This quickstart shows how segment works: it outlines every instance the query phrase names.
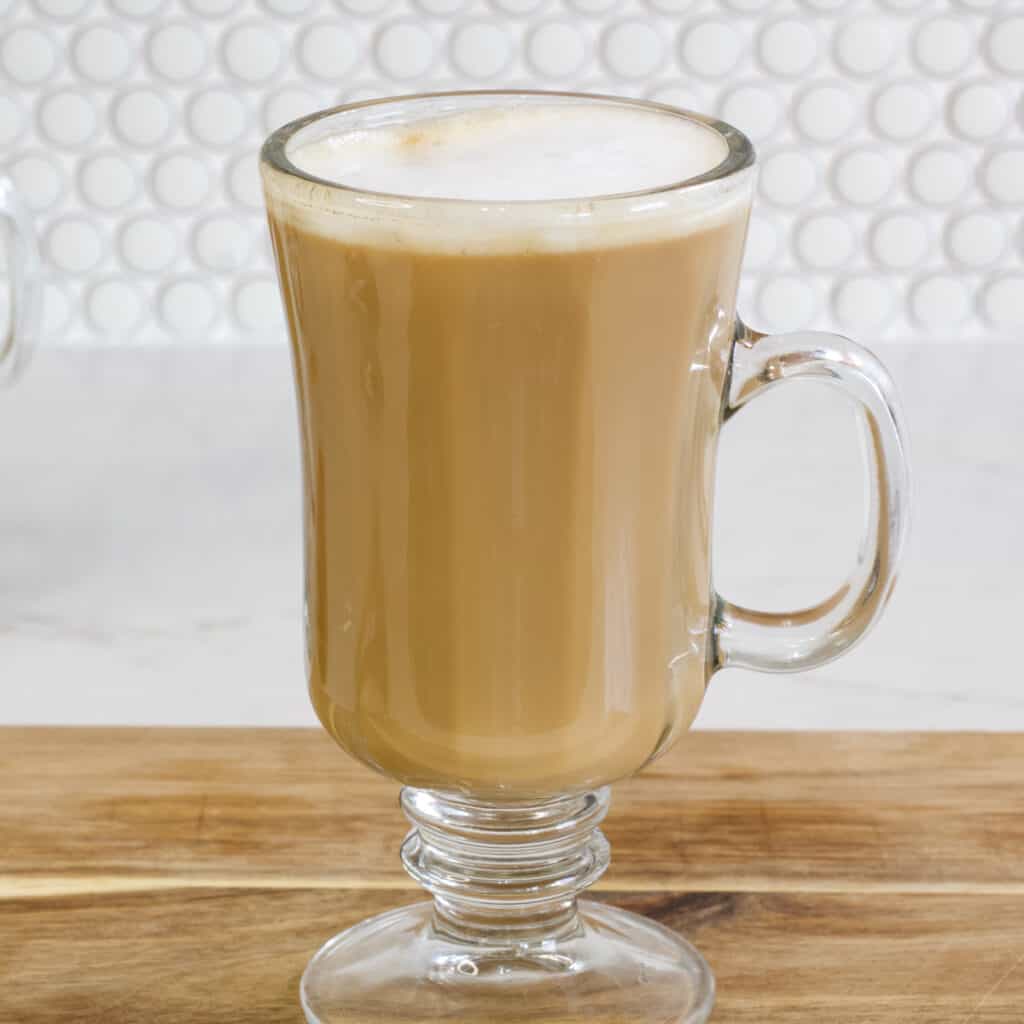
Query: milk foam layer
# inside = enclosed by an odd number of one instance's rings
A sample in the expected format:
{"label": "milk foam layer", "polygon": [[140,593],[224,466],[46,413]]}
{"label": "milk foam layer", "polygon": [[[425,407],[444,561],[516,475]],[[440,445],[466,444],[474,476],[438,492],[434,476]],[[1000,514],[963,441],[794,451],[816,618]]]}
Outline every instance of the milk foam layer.
{"label": "milk foam layer", "polygon": [[272,158],[261,163],[265,195],[271,219],[350,245],[449,253],[576,251],[676,238],[747,217],[753,190],[753,168],[748,165],[705,183],[682,188],[670,187],[717,168],[730,155],[726,139],[701,123],[641,106],[602,101],[499,101],[452,112],[450,97],[418,98],[328,114],[297,130],[285,144],[288,161],[314,180],[280,168]]}
{"label": "milk foam layer", "polygon": [[481,109],[405,124],[344,132],[296,147],[288,153],[293,164],[308,174],[348,187],[403,196],[494,201],[582,199],[654,189],[683,181],[711,170],[727,156],[727,145],[717,133],[698,123],[671,114],[634,107],[553,104]]}

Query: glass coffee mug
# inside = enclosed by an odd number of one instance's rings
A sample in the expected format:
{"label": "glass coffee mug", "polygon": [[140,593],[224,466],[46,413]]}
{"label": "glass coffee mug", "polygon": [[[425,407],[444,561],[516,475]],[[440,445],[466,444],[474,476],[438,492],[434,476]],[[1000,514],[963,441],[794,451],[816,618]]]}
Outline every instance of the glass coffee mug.
{"label": "glass coffee mug", "polygon": [[13,382],[24,368],[37,330],[40,307],[39,284],[39,255],[38,244],[28,212],[9,178],[0,175],[0,223],[6,247],[7,308],[6,327],[0,330],[0,384]]}
{"label": "glass coffee mug", "polygon": [[[405,867],[433,900],[378,916],[334,937],[312,958],[300,992],[309,1022],[459,1022],[705,1021],[715,998],[711,971],[692,945],[650,920],[577,897],[607,869],[610,850],[598,827],[609,806],[608,784],[639,771],[690,726],[712,674],[728,665],[789,672],[819,665],[847,650],[878,619],[894,581],[906,521],[907,473],[891,382],[872,354],[845,338],[817,332],[767,337],[747,329],[735,315],[735,296],[754,181],[754,151],[742,133],[719,121],[656,104],[568,94],[494,92],[426,95],[356,104],[306,117],[272,134],[261,153],[265,198],[294,352],[304,467],[307,664],[311,697],[324,727],[351,755],[404,784],[401,803],[413,826],[401,849]],[[720,426],[761,393],[796,378],[831,382],[858,404],[867,428],[871,513],[855,569],[839,591],[811,609],[784,614],[742,609],[714,593],[710,546],[714,460]]]}

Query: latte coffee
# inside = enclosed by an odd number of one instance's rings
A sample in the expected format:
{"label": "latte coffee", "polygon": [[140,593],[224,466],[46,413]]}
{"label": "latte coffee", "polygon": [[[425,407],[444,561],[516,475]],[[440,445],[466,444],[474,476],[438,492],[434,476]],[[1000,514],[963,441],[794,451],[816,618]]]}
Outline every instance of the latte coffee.
{"label": "latte coffee", "polygon": [[534,97],[519,103],[484,97],[477,108],[453,113],[425,100],[402,119],[375,118],[372,104],[294,134],[286,155],[300,176],[263,167],[268,210],[294,352],[302,431],[305,488],[308,670],[312,700],[325,727],[346,750],[404,783],[443,790],[529,799],[587,789],[632,774],[690,725],[709,677],[711,595],[709,555],[713,470],[750,188],[667,188],[715,169],[727,155],[721,136],[701,123],[659,109]]}

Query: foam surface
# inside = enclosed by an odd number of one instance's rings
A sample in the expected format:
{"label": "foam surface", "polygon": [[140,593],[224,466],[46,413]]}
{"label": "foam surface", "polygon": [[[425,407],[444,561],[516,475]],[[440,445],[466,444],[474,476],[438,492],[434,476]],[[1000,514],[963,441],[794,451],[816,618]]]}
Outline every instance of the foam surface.
{"label": "foam surface", "polygon": [[355,130],[295,147],[288,155],[296,167],[317,177],[352,188],[405,196],[498,201],[582,199],[647,190],[671,185],[710,171],[727,156],[727,145],[713,130],[670,114],[614,106],[553,104],[483,109],[401,125]]}

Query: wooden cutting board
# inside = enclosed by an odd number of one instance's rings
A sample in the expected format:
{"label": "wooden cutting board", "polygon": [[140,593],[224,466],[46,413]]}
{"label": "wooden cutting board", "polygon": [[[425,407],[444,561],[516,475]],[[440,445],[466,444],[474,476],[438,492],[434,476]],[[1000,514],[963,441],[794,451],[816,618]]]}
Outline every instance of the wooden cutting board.
{"label": "wooden cutting board", "polygon": [[[712,964],[720,986],[714,1024],[1021,1024],[1024,1020],[1024,735],[695,733],[639,777],[616,787],[606,828],[615,858],[596,895],[657,919],[691,937]],[[417,898],[396,857],[405,824],[397,806],[397,786],[356,765],[319,732],[303,730],[0,729],[0,1024],[197,1024],[301,1022],[296,986],[308,957],[329,935],[373,913]]]}

